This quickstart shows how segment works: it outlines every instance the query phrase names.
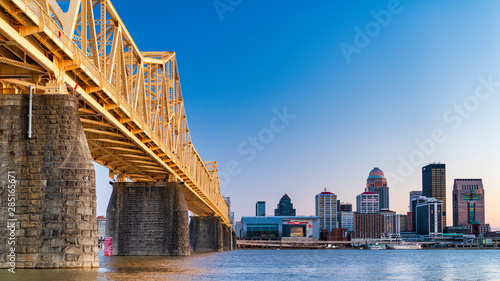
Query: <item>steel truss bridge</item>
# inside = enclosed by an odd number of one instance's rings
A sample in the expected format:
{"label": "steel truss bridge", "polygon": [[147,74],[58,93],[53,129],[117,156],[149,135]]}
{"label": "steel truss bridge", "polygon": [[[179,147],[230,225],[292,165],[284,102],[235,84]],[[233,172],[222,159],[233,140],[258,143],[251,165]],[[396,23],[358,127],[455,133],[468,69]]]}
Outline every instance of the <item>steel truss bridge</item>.
{"label": "steel truss bridge", "polygon": [[203,162],[191,141],[184,106],[175,52],[140,52],[112,4],[109,0],[73,0],[67,1],[45,0],[0,0],[0,94],[28,94],[30,85],[34,87],[34,93],[64,93],[77,96],[79,100],[79,112],[93,160],[109,169],[111,177],[117,176],[117,181],[158,181],[168,178],[185,182],[183,191],[189,210],[201,216],[212,215],[220,216],[223,222],[228,223],[228,208],[220,192],[216,162]]}

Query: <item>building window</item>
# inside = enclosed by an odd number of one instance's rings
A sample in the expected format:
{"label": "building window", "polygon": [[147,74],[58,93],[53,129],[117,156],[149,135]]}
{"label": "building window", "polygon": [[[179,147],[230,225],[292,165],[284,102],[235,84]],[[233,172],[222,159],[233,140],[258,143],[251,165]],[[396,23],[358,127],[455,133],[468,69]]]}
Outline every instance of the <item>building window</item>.
{"label": "building window", "polygon": [[247,237],[250,238],[257,238],[274,237],[278,238],[278,225],[276,224],[266,224],[260,225],[254,224],[256,225],[247,225]]}

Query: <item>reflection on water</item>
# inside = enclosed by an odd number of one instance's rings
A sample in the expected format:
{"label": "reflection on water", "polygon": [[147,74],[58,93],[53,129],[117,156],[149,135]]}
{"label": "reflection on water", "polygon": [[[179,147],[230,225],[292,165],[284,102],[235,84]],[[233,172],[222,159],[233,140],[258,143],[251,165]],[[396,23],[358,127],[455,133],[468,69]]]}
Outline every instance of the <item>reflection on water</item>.
{"label": "reflection on water", "polygon": [[341,279],[374,280],[392,279],[405,280],[433,279],[456,280],[500,280],[500,250],[392,250],[380,251],[358,250],[240,250],[231,252],[213,253],[194,253],[188,257],[164,257],[160,256],[138,257],[104,257],[100,251],[100,268],[93,270],[16,270],[16,274],[11,274],[5,269],[0,269],[0,280],[140,280],[276,280]]}
{"label": "reflection on water", "polygon": [[80,281],[93,280],[197,280],[203,279],[203,276],[213,276],[217,275],[217,270],[209,265],[214,256],[225,253],[194,253],[188,257],[143,256],[126,256],[104,257],[103,251],[99,251],[100,269],[47,269],[29,270],[17,269],[15,274],[7,272],[7,269],[0,269],[0,280],[76,280]]}
{"label": "reflection on water", "polygon": [[210,266],[210,262],[216,255],[224,253],[192,253],[191,256],[185,257],[144,256],[138,257],[133,256],[121,257],[104,257],[100,252],[100,267],[98,271],[98,280],[124,280],[128,279],[135,280],[152,280],[179,279],[181,276],[183,280],[190,279],[197,280],[204,276],[216,274],[216,269]]}

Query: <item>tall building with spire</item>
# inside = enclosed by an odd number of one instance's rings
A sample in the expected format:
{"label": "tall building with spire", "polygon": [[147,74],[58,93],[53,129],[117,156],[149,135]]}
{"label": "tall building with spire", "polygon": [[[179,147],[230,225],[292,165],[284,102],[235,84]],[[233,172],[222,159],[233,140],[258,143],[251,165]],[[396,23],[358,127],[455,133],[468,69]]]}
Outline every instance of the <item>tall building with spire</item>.
{"label": "tall building with spire", "polygon": [[296,211],[293,207],[293,205],[290,198],[286,193],[280,200],[277,206],[277,209],[275,209],[275,216],[296,216]]}
{"label": "tall building with spire", "polygon": [[334,193],[328,192],[326,186],[324,191],[316,195],[315,199],[316,215],[319,219],[320,230],[326,230],[330,232],[337,227],[338,220],[338,216],[337,212],[338,206],[337,197]]}
{"label": "tall building with spire", "polygon": [[367,182],[367,187],[369,192],[375,193],[379,195],[379,210],[385,209],[389,209],[389,188],[387,185],[387,180],[384,175],[383,171],[376,166],[370,173]]}
{"label": "tall building with spire", "polygon": [[434,198],[442,202],[442,223],[443,227],[447,227],[446,214],[446,177],[445,164],[437,163],[433,163],[435,164],[430,164],[422,168],[422,190],[424,196]]}

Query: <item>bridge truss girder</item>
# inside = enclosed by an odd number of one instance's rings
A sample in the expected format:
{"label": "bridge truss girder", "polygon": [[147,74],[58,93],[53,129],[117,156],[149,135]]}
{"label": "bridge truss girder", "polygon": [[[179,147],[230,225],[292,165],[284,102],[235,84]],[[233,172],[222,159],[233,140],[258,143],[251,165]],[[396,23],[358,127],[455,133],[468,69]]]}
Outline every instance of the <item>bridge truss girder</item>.
{"label": "bridge truss girder", "polygon": [[228,220],[227,206],[220,193],[216,162],[202,162],[191,141],[180,83],[175,52],[140,52],[114,8],[109,0],[70,0],[68,12],[63,12],[56,0],[8,0],[0,2],[0,86],[3,93],[27,93],[29,85],[35,85],[35,93],[44,93],[55,84],[65,85],[61,91],[78,96],[80,117],[94,161],[110,169],[110,174],[128,178],[133,181],[159,181],[169,177],[186,182],[184,193],[189,209],[199,215],[218,214],[226,224]]}

